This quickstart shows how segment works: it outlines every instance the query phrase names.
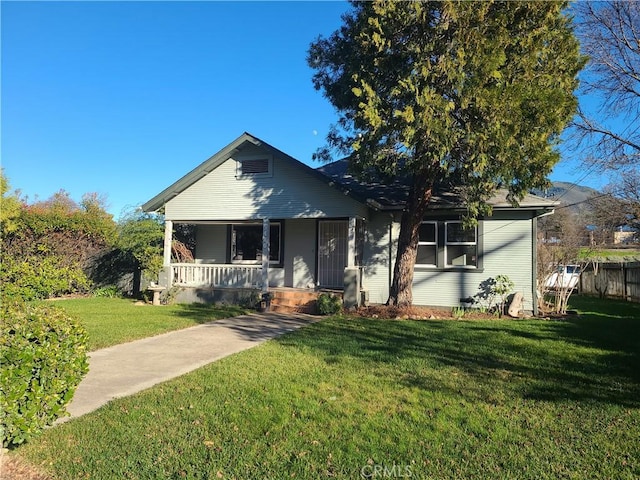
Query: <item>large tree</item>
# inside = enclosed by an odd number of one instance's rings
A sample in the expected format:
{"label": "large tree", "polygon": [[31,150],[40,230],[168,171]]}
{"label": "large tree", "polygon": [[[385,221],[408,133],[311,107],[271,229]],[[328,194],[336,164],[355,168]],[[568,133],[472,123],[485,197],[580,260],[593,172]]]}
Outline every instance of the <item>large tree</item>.
{"label": "large tree", "polygon": [[343,17],[344,25],[328,38],[319,38],[309,47],[308,62],[315,71],[313,81],[339,112],[339,120],[327,136],[327,146],[318,152],[318,157],[331,157],[335,151],[349,157],[352,171],[357,174],[373,174],[384,180],[399,176],[408,177],[410,190],[402,216],[389,304],[407,305],[412,303],[412,284],[420,224],[428,207],[435,184],[447,182],[455,184],[467,207],[466,224],[491,211],[488,201],[497,188],[508,188],[510,200],[515,203],[532,187],[545,184],[547,175],[560,156],[555,148],[560,134],[576,110],[576,77],[583,64],[569,18],[564,15],[565,2],[475,2],[453,1],[414,2],[375,1],[353,3],[353,10]]}
{"label": "large tree", "polygon": [[589,58],[582,85],[585,95],[592,102],[588,110],[581,111],[575,126],[581,140],[585,141],[587,162],[610,169],[627,169],[632,171],[640,167],[640,2],[625,0],[614,0],[605,2],[576,2],[574,6],[577,26],[577,32],[583,51]]}

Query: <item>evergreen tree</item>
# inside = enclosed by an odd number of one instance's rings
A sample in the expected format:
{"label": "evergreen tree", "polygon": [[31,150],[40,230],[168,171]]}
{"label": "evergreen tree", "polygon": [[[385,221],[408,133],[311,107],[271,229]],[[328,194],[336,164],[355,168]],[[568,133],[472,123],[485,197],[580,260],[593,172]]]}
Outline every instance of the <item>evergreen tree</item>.
{"label": "evergreen tree", "polygon": [[547,175],[559,158],[556,148],[561,133],[576,111],[576,76],[584,63],[568,17],[563,12],[567,2],[467,2],[446,0],[429,2],[400,2],[390,1],[354,2],[352,11],[343,17],[344,25],[328,38],[320,38],[311,45],[307,61],[315,71],[313,81],[339,112],[339,120],[327,136],[327,146],[315,154],[320,158],[329,159],[335,150],[349,156],[351,171],[358,175],[372,174],[383,180],[401,176],[409,178],[410,188],[402,218],[389,304],[408,305],[412,302],[413,269],[416,257],[419,227],[430,202],[434,186],[441,183],[455,184],[467,207],[466,225],[473,224],[478,217],[490,213],[489,199],[498,188],[508,188],[510,199],[515,205],[531,187],[545,185]]}

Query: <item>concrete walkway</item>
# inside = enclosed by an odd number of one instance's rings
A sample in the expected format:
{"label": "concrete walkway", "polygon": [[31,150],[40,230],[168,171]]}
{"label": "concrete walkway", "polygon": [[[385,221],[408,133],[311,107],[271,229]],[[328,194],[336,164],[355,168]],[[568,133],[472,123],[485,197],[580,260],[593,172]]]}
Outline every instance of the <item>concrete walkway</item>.
{"label": "concrete walkway", "polygon": [[263,313],[246,315],[220,320],[91,352],[89,356],[89,371],[78,387],[72,401],[67,408],[72,417],[59,418],[58,423],[89,413],[113,399],[130,395],[162,382],[184,374],[221,358],[257,345],[267,340],[317,321],[321,318],[304,314]]}

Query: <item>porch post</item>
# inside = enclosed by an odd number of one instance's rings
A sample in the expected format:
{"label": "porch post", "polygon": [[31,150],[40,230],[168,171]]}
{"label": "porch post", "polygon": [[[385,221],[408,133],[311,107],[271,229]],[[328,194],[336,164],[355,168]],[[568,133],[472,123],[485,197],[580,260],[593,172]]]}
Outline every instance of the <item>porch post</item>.
{"label": "porch post", "polygon": [[355,267],[356,261],[356,218],[350,216],[348,226],[348,242],[347,263],[346,267],[351,268]]}
{"label": "porch post", "polygon": [[270,243],[270,222],[268,218],[264,218],[263,221],[262,248],[262,292],[267,293],[269,289],[269,263],[270,253],[269,249]]}
{"label": "porch post", "polygon": [[159,285],[167,288],[171,288],[173,284],[173,270],[171,267],[172,239],[173,231],[173,222],[170,220],[165,220],[165,227],[163,249],[163,268],[159,276]]}
{"label": "porch post", "polygon": [[350,217],[348,224],[348,231],[347,264],[344,273],[344,281],[343,300],[345,308],[357,307],[360,303],[359,269],[356,265],[356,217]]}
{"label": "porch post", "polygon": [[163,267],[166,267],[170,266],[171,260],[172,234],[173,234],[173,222],[170,220],[165,220],[164,245]]}

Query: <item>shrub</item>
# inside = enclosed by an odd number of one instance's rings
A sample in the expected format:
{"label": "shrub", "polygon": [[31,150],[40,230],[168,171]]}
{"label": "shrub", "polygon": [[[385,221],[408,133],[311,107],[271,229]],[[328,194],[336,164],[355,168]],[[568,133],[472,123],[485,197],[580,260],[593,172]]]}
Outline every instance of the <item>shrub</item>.
{"label": "shrub", "polygon": [[246,309],[257,310],[260,306],[263,297],[262,296],[261,291],[257,290],[252,290],[248,295],[244,295],[239,298],[237,304],[241,307]]}
{"label": "shrub", "polygon": [[342,299],[338,296],[331,294],[327,293],[323,293],[318,296],[317,301],[318,312],[322,315],[334,315],[340,313],[342,310]]}
{"label": "shrub", "polygon": [[504,312],[508,296],[513,290],[515,286],[514,282],[506,275],[498,275],[494,278],[489,278],[480,283],[480,292],[473,297],[473,301],[479,305],[482,310],[487,311],[494,311],[498,316],[502,316]]}
{"label": "shrub", "polygon": [[52,305],[34,305],[10,302],[3,298],[0,314],[0,390],[0,435],[3,447],[18,445],[41,432],[43,428],[51,424],[58,418],[66,414],[65,407],[71,399],[79,382],[88,370],[86,351],[86,333],[83,327],[71,318],[62,310]]}
{"label": "shrub", "polygon": [[499,316],[503,315],[506,307],[507,299],[508,295],[512,292],[515,286],[514,282],[506,275],[497,275],[495,278],[496,282],[493,289],[494,293],[500,298],[499,310],[498,311]]}
{"label": "shrub", "polygon": [[93,290],[92,294],[94,297],[111,298],[117,298],[122,296],[122,293],[120,289],[117,285],[107,285],[109,286],[100,287]]}
{"label": "shrub", "polygon": [[25,301],[48,298],[70,293],[85,292],[90,288],[90,282],[79,266],[64,265],[63,259],[54,256],[42,257],[34,256],[24,259],[18,259],[3,253],[0,264],[0,286],[4,296],[14,299],[21,299]]}
{"label": "shrub", "polygon": [[184,288],[174,286],[169,289],[163,290],[160,294],[160,298],[161,304],[166,305],[171,305],[175,303],[177,297],[180,292],[184,291]]}

